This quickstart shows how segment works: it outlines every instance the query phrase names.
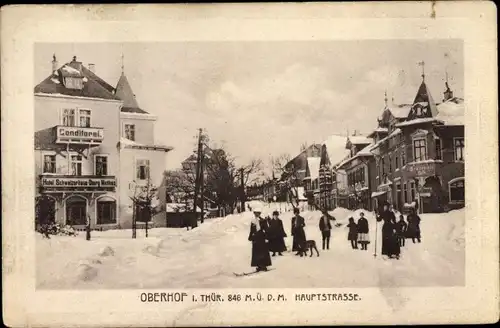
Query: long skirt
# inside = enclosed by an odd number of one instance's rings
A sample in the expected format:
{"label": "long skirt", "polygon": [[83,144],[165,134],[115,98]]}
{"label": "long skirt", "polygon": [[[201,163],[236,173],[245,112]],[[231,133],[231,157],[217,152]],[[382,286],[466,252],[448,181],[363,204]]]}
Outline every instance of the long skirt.
{"label": "long skirt", "polygon": [[282,252],[286,251],[286,246],[283,238],[281,237],[276,237],[278,238],[273,238],[269,240],[269,251],[274,252]]}
{"label": "long skirt", "polygon": [[350,241],[359,239],[358,238],[358,233],[356,232],[349,232],[348,235],[348,240]]}
{"label": "long skirt", "polygon": [[295,232],[293,238],[293,242],[292,251],[299,251],[299,250],[301,246],[306,240],[305,232],[303,228],[297,228]]}
{"label": "long skirt", "polygon": [[265,241],[258,241],[252,243],[252,251],[251,266],[254,267],[263,267],[270,266],[272,265],[270,256],[267,244]]}

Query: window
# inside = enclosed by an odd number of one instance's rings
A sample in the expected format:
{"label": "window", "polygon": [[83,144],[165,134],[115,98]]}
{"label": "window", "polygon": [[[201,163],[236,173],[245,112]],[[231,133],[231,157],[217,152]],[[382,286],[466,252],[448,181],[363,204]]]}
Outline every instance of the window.
{"label": "window", "polygon": [[464,202],[464,178],[456,178],[458,179],[454,179],[449,182],[449,192],[450,202]]}
{"label": "window", "polygon": [[99,200],[98,199],[96,209],[97,213],[96,221],[97,219],[97,224],[112,224],[116,223],[116,202],[113,200]]}
{"label": "window", "polygon": [[96,155],[95,158],[95,174],[98,176],[104,176],[108,175],[108,157],[105,155]]}
{"label": "window", "polygon": [[381,175],[382,177],[385,173],[385,166],[384,168],[385,164],[384,157],[382,157],[381,160],[381,168],[382,170]]}
{"label": "window", "polygon": [[91,125],[91,111],[87,109],[80,109],[79,112],[79,126],[82,127],[90,127]]}
{"label": "window", "polygon": [[71,158],[71,175],[81,176],[82,174],[82,156],[80,155],[72,155]]}
{"label": "window", "polygon": [[390,155],[389,157],[389,161],[388,159],[389,165],[389,173],[393,172],[392,171],[392,159]]}
{"label": "window", "polygon": [[149,175],[149,160],[137,160],[137,167],[136,178],[139,180],[148,180],[150,176]]}
{"label": "window", "polygon": [[76,120],[76,118],[75,109],[63,109],[62,120],[62,125],[67,126],[75,126]]}
{"label": "window", "polygon": [[395,168],[398,169],[399,169],[399,156],[396,155],[395,158]]}
{"label": "window", "polygon": [[416,139],[413,141],[414,151],[414,162],[423,161],[427,159],[426,148],[426,143],[425,139]]}
{"label": "window", "polygon": [[66,88],[73,89],[79,89],[79,90],[83,89],[83,79],[79,77],[66,77],[64,80]]}
{"label": "window", "polygon": [[56,173],[56,156],[54,155],[44,155],[43,172],[44,173]]}
{"label": "window", "polygon": [[464,138],[454,138],[454,145],[455,161],[464,161]]}
{"label": "window", "polygon": [[410,182],[410,187],[411,197],[411,201],[415,201],[416,197],[415,182],[411,181],[413,182]]}
{"label": "window", "polygon": [[85,199],[79,197],[73,196],[66,200],[66,225],[85,225],[87,221],[87,204]]}
{"label": "window", "polygon": [[405,166],[406,164],[406,152],[404,147],[403,146],[401,153],[401,162],[402,166]]}
{"label": "window", "polygon": [[435,158],[437,160],[442,160],[442,150],[441,139],[435,139],[435,153],[436,151]]}
{"label": "window", "polygon": [[135,125],[133,124],[125,124],[124,127],[124,133],[125,133],[124,137],[129,140],[134,141],[135,141]]}
{"label": "window", "polygon": [[407,190],[408,188],[407,183],[404,183],[403,186],[403,199],[404,203],[408,203],[408,190]]}

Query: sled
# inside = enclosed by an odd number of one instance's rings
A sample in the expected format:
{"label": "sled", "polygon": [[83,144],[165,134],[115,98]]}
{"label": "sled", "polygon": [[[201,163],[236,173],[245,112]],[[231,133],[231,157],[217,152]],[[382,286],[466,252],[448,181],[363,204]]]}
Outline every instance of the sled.
{"label": "sled", "polygon": [[271,268],[266,271],[257,271],[247,272],[239,273],[233,272],[233,273],[236,277],[240,277],[253,275],[255,274],[268,272],[276,269],[272,268]]}

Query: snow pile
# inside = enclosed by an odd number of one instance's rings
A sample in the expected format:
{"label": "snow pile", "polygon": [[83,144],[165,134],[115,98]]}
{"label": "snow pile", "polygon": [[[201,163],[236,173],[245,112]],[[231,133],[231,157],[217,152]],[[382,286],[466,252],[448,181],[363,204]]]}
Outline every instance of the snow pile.
{"label": "snow pile", "polygon": [[459,98],[453,98],[437,106],[439,113],[436,118],[442,121],[447,125],[464,125],[465,112],[465,108],[463,99]]}
{"label": "snow pile", "polygon": [[80,71],[68,65],[64,65],[61,69],[67,73],[76,75],[80,75]]}
{"label": "snow pile", "polygon": [[[343,223],[351,216],[357,221],[362,211],[369,222],[369,251],[353,250],[347,240],[348,229],[345,224],[333,227],[329,250],[322,250],[322,240],[318,225],[321,215],[319,211],[301,211],[306,223],[305,232],[308,240],[315,240],[319,248],[320,256],[300,258],[291,253],[292,240],[290,231],[293,212],[283,212],[280,216],[288,237],[284,240],[289,250],[282,256],[272,257],[274,271],[241,278],[232,273],[253,271],[250,266],[251,244],[248,240],[249,227],[254,213],[246,212],[206,221],[193,230],[166,228],[151,229],[147,239],[143,230],[137,230],[137,239],[131,239],[131,230],[111,230],[103,232],[92,232],[92,241],[86,241],[83,233],[77,237],[57,236],[47,239],[37,233],[37,288],[70,289],[135,288],[235,288],[264,287],[284,288],[319,287],[432,286],[464,285],[465,256],[464,235],[465,213],[464,209],[441,214],[421,214],[422,243],[413,244],[412,240],[407,240],[400,260],[386,260],[380,256],[382,223],[377,223],[372,212],[361,210],[352,211],[340,207],[330,212],[338,222]],[[251,206],[261,206],[264,216],[269,215],[282,204],[265,204],[252,201]]]}

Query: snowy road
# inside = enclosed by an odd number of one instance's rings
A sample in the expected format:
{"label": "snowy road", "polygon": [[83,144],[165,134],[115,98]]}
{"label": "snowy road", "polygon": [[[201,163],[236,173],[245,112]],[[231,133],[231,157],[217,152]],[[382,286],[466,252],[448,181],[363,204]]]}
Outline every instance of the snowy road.
{"label": "snowy road", "polygon": [[[372,242],[367,251],[353,250],[347,240],[347,229],[344,224],[333,229],[330,250],[321,251],[321,234],[318,228],[319,212],[304,212],[307,239],[315,239],[319,247],[320,256],[301,258],[288,251],[281,257],[272,257],[274,271],[243,277],[235,277],[233,272],[251,272],[250,264],[251,244],[247,239],[252,212],[210,220],[193,230],[157,228],[150,231],[150,237],[145,239],[143,231],[138,231],[138,239],[132,240],[130,230],[121,230],[93,233],[92,241],[86,241],[84,234],[74,237],[57,236],[47,240],[37,234],[37,288],[57,289],[156,288],[286,287],[290,288],[404,286],[456,286],[464,284],[465,257],[464,240],[464,209],[444,214],[423,214],[421,226],[423,239],[421,244],[414,244],[408,239],[400,260],[385,260],[379,256],[374,257],[375,221],[370,212],[366,215],[370,223],[370,237]],[[344,209],[336,209],[333,213],[340,223],[345,223],[350,212]],[[292,215],[289,211],[281,216],[288,235]],[[264,207],[264,216],[272,211],[273,207]],[[285,241],[289,249],[292,242],[290,235]],[[112,254],[107,254],[104,248],[112,249]],[[380,255],[380,235],[377,250]]]}

